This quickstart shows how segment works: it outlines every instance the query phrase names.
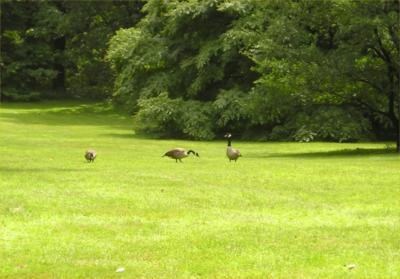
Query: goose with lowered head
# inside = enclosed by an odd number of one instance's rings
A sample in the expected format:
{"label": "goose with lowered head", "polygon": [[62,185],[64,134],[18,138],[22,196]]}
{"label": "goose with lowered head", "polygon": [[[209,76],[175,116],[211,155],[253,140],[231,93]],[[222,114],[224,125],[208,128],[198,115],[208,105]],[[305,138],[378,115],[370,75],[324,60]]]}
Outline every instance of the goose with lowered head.
{"label": "goose with lowered head", "polygon": [[196,152],[192,150],[188,150],[187,152],[184,148],[175,148],[165,153],[162,157],[166,156],[176,160],[177,163],[179,159],[180,163],[181,162],[183,161],[181,159],[188,157],[191,153],[192,154],[195,156],[199,157],[199,154]]}

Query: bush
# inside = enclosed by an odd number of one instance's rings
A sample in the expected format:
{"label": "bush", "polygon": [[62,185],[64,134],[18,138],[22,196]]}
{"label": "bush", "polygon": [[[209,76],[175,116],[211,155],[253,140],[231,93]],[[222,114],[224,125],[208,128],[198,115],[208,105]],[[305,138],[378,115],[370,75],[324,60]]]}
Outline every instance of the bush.
{"label": "bush", "polygon": [[170,99],[167,93],[163,91],[158,97],[144,98],[139,99],[138,104],[139,110],[136,116],[136,129],[157,137],[168,137],[174,135],[181,134],[181,130],[178,125],[182,112],[183,101],[180,99]]}
{"label": "bush", "polygon": [[184,135],[194,139],[205,140],[209,140],[215,138],[215,122],[214,117],[215,113],[212,104],[208,102],[190,101],[185,101],[182,108],[183,110],[182,118],[180,119],[182,127],[183,127],[182,131]]}
{"label": "bush", "polygon": [[371,128],[368,120],[357,111],[350,108],[343,108],[328,106],[330,107],[320,107],[309,113],[297,113],[288,121],[283,125],[276,126],[273,130],[270,136],[270,139],[275,140],[293,140],[301,142],[307,142],[315,140],[323,140],[343,142],[350,141],[358,141],[366,138]]}
{"label": "bush", "polygon": [[312,114],[308,128],[315,132],[318,138],[324,140],[329,140],[341,142],[348,141],[357,141],[365,137],[371,129],[370,124],[367,119],[362,116],[359,112],[351,108],[327,107],[323,107]]}
{"label": "bush", "polygon": [[169,98],[167,93],[163,92],[158,97],[142,98],[138,101],[139,110],[136,116],[136,129],[156,137],[182,137],[207,140],[214,138],[214,133],[213,108],[211,104],[197,101],[185,101],[180,98],[176,99]]}
{"label": "bush", "polygon": [[1,100],[18,101],[23,102],[36,101],[40,100],[42,96],[42,94],[36,91],[28,91],[18,90],[14,88],[3,88],[1,94]]}
{"label": "bush", "polygon": [[214,108],[215,108],[218,120],[217,121],[217,125],[222,128],[231,126],[235,123],[245,121],[248,116],[248,108],[246,107],[247,103],[244,93],[239,90],[235,88],[230,90],[221,90],[213,104]]}

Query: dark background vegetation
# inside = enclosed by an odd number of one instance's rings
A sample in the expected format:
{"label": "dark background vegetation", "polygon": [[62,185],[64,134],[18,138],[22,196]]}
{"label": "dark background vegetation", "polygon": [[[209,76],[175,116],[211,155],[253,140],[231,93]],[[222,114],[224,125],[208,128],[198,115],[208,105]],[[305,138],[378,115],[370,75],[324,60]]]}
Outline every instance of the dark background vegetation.
{"label": "dark background vegetation", "polygon": [[400,56],[399,47],[399,0],[300,0],[284,1],[272,0],[258,1],[254,0],[124,1],[12,1],[2,0],[1,5],[1,101],[28,101],[55,98],[74,98],[110,100],[118,107],[135,114],[136,130],[160,137],[177,137],[199,139],[213,139],[228,130],[247,139],[309,141],[316,140],[341,141],[376,140],[396,140],[399,151],[399,111]]}

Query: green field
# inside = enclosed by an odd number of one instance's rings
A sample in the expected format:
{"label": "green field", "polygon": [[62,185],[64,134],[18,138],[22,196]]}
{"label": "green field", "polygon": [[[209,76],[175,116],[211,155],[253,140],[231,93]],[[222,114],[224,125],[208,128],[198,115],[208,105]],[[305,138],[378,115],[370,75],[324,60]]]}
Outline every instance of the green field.
{"label": "green field", "polygon": [[[400,278],[400,157],[384,143],[339,144],[335,143],[258,143],[233,141],[233,146],[240,149],[243,155],[236,163],[230,163],[225,156],[226,141],[204,142],[148,139],[134,135],[132,121],[99,104],[81,104],[70,102],[48,102],[29,104],[1,104],[0,113],[0,278],[329,278]],[[160,155],[174,147],[192,148],[200,154],[200,158],[190,157],[179,163]],[[98,157],[93,164],[86,163],[83,155],[87,148],[97,149]],[[125,267],[125,272],[115,273],[118,267]],[[356,264],[353,270],[346,268],[346,264]]]}

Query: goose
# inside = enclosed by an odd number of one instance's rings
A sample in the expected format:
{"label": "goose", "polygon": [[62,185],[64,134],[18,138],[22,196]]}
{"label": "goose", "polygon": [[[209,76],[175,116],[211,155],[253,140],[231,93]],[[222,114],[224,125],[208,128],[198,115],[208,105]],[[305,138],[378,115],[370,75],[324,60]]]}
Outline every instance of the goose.
{"label": "goose", "polygon": [[237,159],[242,156],[239,150],[234,148],[232,148],[231,143],[231,139],[232,135],[229,133],[228,133],[223,137],[227,138],[228,142],[227,147],[226,154],[229,159],[230,163],[233,159],[236,162]]}
{"label": "goose", "polygon": [[177,163],[179,159],[180,162],[183,162],[180,160],[189,156],[189,154],[192,154],[198,157],[199,157],[199,154],[196,152],[192,150],[190,150],[186,151],[185,149],[181,148],[175,148],[165,153],[162,157],[166,156],[176,160]]}
{"label": "goose", "polygon": [[88,162],[93,162],[95,159],[97,155],[96,151],[92,149],[90,149],[85,152],[85,157]]}

